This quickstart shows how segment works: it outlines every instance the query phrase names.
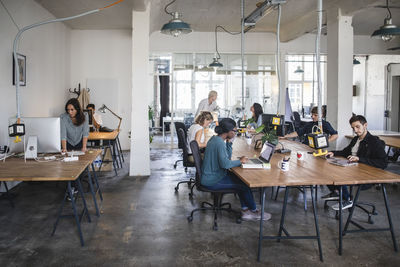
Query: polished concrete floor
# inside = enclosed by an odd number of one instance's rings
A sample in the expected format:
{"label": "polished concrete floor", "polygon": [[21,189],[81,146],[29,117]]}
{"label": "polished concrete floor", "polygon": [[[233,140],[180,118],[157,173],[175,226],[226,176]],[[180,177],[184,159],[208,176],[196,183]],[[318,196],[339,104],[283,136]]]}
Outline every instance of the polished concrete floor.
{"label": "polished concrete floor", "polygon": [[[270,239],[262,242],[263,252],[260,264],[256,260],[257,242],[259,222],[244,222],[236,225],[234,215],[225,214],[220,218],[218,231],[212,231],[212,215],[208,213],[196,213],[191,224],[186,218],[192,209],[198,206],[201,201],[210,199],[209,194],[196,192],[192,202],[188,196],[189,191],[186,185],[181,186],[178,193],[173,190],[177,182],[193,176],[195,170],[184,171],[180,163],[175,171],[172,164],[180,157],[179,151],[161,143],[159,136],[151,148],[151,165],[152,173],[150,177],[128,177],[129,153],[125,154],[124,168],[119,170],[118,177],[112,172],[101,174],[99,179],[103,190],[104,200],[101,207],[102,213],[100,217],[95,216],[91,196],[87,195],[92,217],[92,223],[83,220],[82,227],[86,244],[81,248],[75,224],[72,218],[62,219],[54,236],[50,235],[65,188],[64,183],[23,183],[13,188],[15,208],[11,208],[7,200],[0,200],[0,266],[213,266],[307,266],[314,265],[337,266],[400,266],[400,253],[394,253],[390,232],[378,233],[351,234],[344,237],[344,252],[342,256],[337,255],[338,243],[338,222],[332,209],[324,210],[322,200],[318,200],[318,213],[324,258],[323,264],[319,261],[317,241],[311,240],[284,240],[279,243]],[[302,197],[297,190],[291,190],[286,220],[288,231],[292,234],[314,234],[315,230],[311,207],[310,195],[308,194],[309,211],[304,212]],[[264,233],[273,235],[277,233],[282,206],[283,192],[282,189],[277,201],[269,200],[270,190],[267,190],[267,202],[265,210],[272,214],[272,219],[265,223]],[[386,214],[381,191],[375,188],[361,193],[361,199],[376,202],[378,215],[374,217],[374,227],[387,227]],[[396,187],[388,186],[388,195],[394,224],[398,239],[400,239],[400,190]],[[355,220],[366,226],[367,215],[357,211]],[[234,207],[239,207],[239,200],[232,196],[227,196],[225,200],[230,201]],[[319,195],[326,193],[327,188],[319,188]],[[399,166],[391,166],[392,171],[400,171]]]}

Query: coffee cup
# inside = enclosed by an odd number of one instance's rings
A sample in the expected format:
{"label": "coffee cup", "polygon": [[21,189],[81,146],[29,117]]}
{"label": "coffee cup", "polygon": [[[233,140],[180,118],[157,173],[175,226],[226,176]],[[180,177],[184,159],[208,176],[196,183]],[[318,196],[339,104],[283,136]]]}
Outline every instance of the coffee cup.
{"label": "coffee cup", "polygon": [[290,165],[288,160],[282,160],[278,162],[278,167],[283,171],[289,171]]}
{"label": "coffee cup", "polygon": [[253,144],[252,143],[252,138],[246,138],[246,143],[249,145]]}
{"label": "coffee cup", "polygon": [[297,160],[304,160],[305,158],[305,156],[306,152],[302,151],[297,151]]}

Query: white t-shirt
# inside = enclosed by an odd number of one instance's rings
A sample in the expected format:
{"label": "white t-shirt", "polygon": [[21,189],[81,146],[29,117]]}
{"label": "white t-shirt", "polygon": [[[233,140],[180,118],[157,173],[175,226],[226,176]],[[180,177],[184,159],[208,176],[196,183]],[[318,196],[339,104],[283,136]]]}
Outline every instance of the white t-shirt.
{"label": "white t-shirt", "polygon": [[187,136],[188,142],[188,153],[190,154],[192,153],[190,147],[190,142],[194,140],[195,140],[196,133],[200,130],[202,130],[203,131],[201,137],[201,142],[204,142],[205,137],[204,134],[204,129],[201,125],[197,124],[192,124],[188,130]]}
{"label": "white t-shirt", "polygon": [[199,104],[198,108],[195,115],[196,116],[202,111],[209,111],[211,112],[216,110],[217,109],[217,105],[216,101],[215,101],[210,104],[209,105],[208,98],[201,100]]}
{"label": "white t-shirt", "polygon": [[357,156],[358,148],[359,150],[360,140],[361,142],[360,138],[358,138],[355,144],[352,148],[351,150],[352,156]]}

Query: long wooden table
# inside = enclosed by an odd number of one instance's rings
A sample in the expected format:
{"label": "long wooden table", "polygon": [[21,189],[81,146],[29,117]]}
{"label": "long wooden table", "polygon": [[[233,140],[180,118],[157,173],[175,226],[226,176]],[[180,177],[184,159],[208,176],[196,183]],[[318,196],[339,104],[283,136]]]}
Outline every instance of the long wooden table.
{"label": "long wooden table", "polygon": [[[82,214],[80,215],[81,219],[86,213],[89,222],[91,221],[80,179],[80,175],[86,170],[88,171],[88,182],[95,206],[97,215],[99,216],[99,211],[96,198],[97,192],[102,200],[102,196],[100,187],[94,169],[93,162],[100,153],[101,155],[101,150],[88,150],[85,154],[80,156],[78,161],[66,162],[59,160],[43,162],[39,162],[34,160],[27,160],[26,162],[21,158],[9,158],[4,161],[6,162],[0,161],[0,181],[4,182],[9,181],[43,181],[47,182],[52,181],[67,181],[67,188],[59,210],[57,218],[53,228],[52,235],[54,235],[60,218],[65,217],[61,214],[66,201],[67,197],[71,197],[71,203],[80,239],[81,245],[84,246],[84,241],[80,225],[80,220],[73,195],[71,182],[75,181],[84,206]],[[91,165],[93,172],[93,180],[89,167]],[[94,188],[94,184],[96,185],[96,189]]]}
{"label": "long wooden table", "polygon": [[[110,149],[114,169],[116,176],[117,174],[117,168],[122,167],[122,162],[124,162],[124,159],[119,139],[119,130],[115,130],[111,132],[90,132],[89,134],[88,141],[103,141],[103,143],[102,147]],[[106,152],[107,151],[105,151],[102,157],[102,162],[101,164],[103,164]],[[98,168],[100,172],[102,165]]]}
{"label": "long wooden table", "polygon": [[[271,160],[271,169],[244,169],[240,167],[233,168],[232,171],[245,183],[251,188],[262,188],[262,201],[261,214],[264,215],[265,191],[266,187],[277,186],[286,186],[286,190],[279,231],[277,236],[263,236],[263,220],[260,220],[260,225],[258,251],[258,260],[260,260],[261,254],[261,243],[263,239],[317,239],[319,247],[320,260],[323,261],[315,203],[313,195],[313,185],[339,185],[342,194],[342,186],[352,184],[354,185],[376,183],[382,183],[384,189],[384,183],[400,182],[400,175],[372,167],[361,163],[354,166],[342,167],[330,164],[324,158],[314,157],[310,154],[306,154],[306,159],[302,161],[296,160],[296,151],[312,151],[310,148],[302,144],[286,140],[279,141],[287,148],[291,149],[290,171],[285,172],[281,171],[276,164],[287,154],[274,154]],[[316,236],[290,236],[284,226],[285,215],[288,193],[288,189],[294,186],[310,186],[312,199],[316,231]],[[253,146],[249,146],[242,138],[237,138],[234,143],[233,148],[233,157],[243,156],[254,157],[259,155],[259,150],[254,150]],[[342,254],[342,224],[340,220],[339,227],[339,254]],[[393,242],[395,243],[392,225],[391,228]],[[282,232],[287,235],[282,237]],[[340,207],[343,204],[339,201]],[[340,218],[341,220],[341,208],[340,210]],[[388,204],[386,209],[389,210]]]}

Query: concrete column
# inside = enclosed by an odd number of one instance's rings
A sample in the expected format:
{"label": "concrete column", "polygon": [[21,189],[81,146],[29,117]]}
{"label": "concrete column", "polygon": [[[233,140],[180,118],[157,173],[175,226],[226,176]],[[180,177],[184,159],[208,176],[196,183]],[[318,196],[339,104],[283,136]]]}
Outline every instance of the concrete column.
{"label": "concrete column", "polygon": [[[345,137],[346,134],[351,134],[352,132],[348,121],[352,114],[352,93],[353,71],[353,66],[352,62],[353,56],[353,36],[352,17],[346,16],[342,16],[340,9],[328,12],[328,25],[327,48],[328,52],[327,61],[327,111],[328,109],[327,119],[338,132],[339,137],[336,143],[337,150],[345,147],[348,143]],[[335,148],[335,144],[331,144],[330,148]]]}
{"label": "concrete column", "polygon": [[149,35],[150,13],[150,2],[147,6],[146,11],[141,12],[133,11],[132,14],[132,96],[131,134],[130,163],[129,176],[145,176],[150,175],[150,158],[149,135],[148,104],[151,102],[150,95],[151,88],[149,83],[148,74],[149,50]]}

